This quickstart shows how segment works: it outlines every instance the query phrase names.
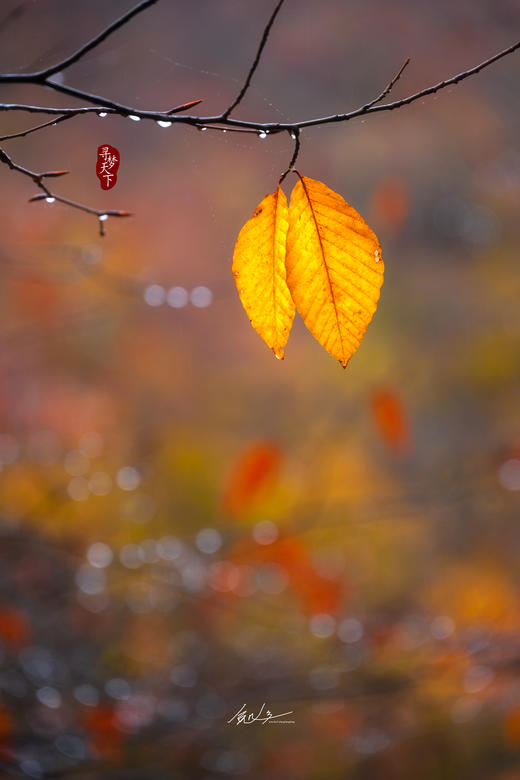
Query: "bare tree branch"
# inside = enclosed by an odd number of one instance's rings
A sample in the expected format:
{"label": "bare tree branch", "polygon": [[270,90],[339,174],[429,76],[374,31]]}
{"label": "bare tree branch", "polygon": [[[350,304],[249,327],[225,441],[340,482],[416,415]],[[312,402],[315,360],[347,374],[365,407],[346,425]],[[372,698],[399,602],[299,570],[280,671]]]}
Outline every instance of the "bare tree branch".
{"label": "bare tree branch", "polygon": [[79,60],[87,53],[95,48],[113,33],[119,29],[128,22],[131,18],[157,2],[157,0],[143,0],[132,9],[113,22],[100,33],[69,56],[49,68],[37,72],[26,74],[3,74],[2,79],[6,81],[17,81],[42,82],[47,80],[51,76],[56,73],[64,70]]}
{"label": "bare tree branch", "polygon": [[53,90],[91,103],[95,105],[100,105],[114,109],[123,116],[135,113],[132,108],[113,100],[100,96],[62,84],[52,81],[44,80],[40,84]]}
{"label": "bare tree branch", "polygon": [[29,199],[30,201],[45,200],[49,203],[57,201],[71,207],[96,216],[98,220],[100,233],[101,237],[105,235],[105,222],[110,217],[122,217],[131,216],[130,212],[123,210],[106,210],[96,209],[63,197],[53,192],[43,183],[43,179],[48,178],[54,178],[68,173],[68,171],[51,171],[39,173],[28,169],[14,162],[10,156],[4,150],[0,148],[0,161],[7,165],[11,169],[31,179],[43,193],[34,196]]}
{"label": "bare tree branch", "polygon": [[[103,112],[125,116],[133,115],[143,119],[158,121],[171,119],[172,123],[181,123],[198,127],[216,125],[226,129],[243,128],[272,134],[326,124],[348,121],[371,113],[396,109],[409,104],[419,99],[456,84],[477,73],[520,48],[520,40],[490,58],[469,69],[425,89],[394,102],[376,105],[389,91],[388,86],[378,98],[350,112],[292,122],[262,122],[234,119],[224,114],[208,116],[173,116],[168,112],[146,110],[114,103],[101,97],[96,107],[62,108],[36,106],[21,104],[0,104],[0,111],[22,111],[53,114]],[[86,93],[71,89],[78,97]],[[389,86],[391,88],[397,79],[395,76]],[[0,84],[4,78],[0,74]],[[403,72],[404,64],[399,74]]]}
{"label": "bare tree branch", "polygon": [[231,105],[223,112],[222,117],[226,119],[241,101],[245,95],[250,85],[253,76],[258,66],[272,27],[275,20],[285,0],[279,0],[265,28],[254,60],[248,73],[244,84],[237,96]]}
{"label": "bare tree branch", "polygon": [[[241,89],[232,104],[220,114],[209,116],[186,115],[181,113],[199,104],[200,100],[190,101],[167,111],[143,110],[122,104],[116,101],[49,80],[52,75],[67,68],[96,47],[111,34],[122,27],[134,16],[154,4],[158,0],[143,0],[70,56],[50,67],[36,73],[0,74],[0,83],[32,83],[85,101],[94,105],[77,107],[61,108],[8,103],[0,104],[0,111],[15,111],[53,115],[58,118],[32,128],[0,137],[0,141],[21,137],[74,117],[95,112],[102,116],[114,115],[158,122],[165,127],[180,123],[192,126],[199,130],[211,129],[223,132],[246,132],[258,134],[262,137],[287,131],[295,142],[295,149],[287,170],[282,175],[280,181],[293,169],[300,149],[301,138],[300,131],[308,127],[343,122],[372,113],[397,109],[469,78],[520,48],[519,41],[469,69],[418,92],[390,103],[381,102],[387,97],[409,63],[409,57],[385,88],[377,97],[353,111],[293,122],[262,122],[234,119],[230,115],[243,99],[259,64],[275,20],[285,0],[278,1],[263,32],[257,52]],[[47,175],[32,172],[13,162],[5,151],[0,151],[0,160],[12,169],[30,177],[44,193],[35,199],[51,198],[73,207],[96,215],[100,221],[100,233],[104,234],[104,222],[107,216],[127,216],[128,212],[119,211],[109,212],[90,208],[51,193],[41,181]]]}
{"label": "bare tree branch", "polygon": [[101,105],[96,107],[91,106],[87,106],[76,108],[71,107],[67,108],[62,108],[39,106],[24,104],[5,103],[0,105],[0,111],[18,111],[32,113],[42,113],[51,115],[62,114],[68,114],[72,113],[76,114],[80,114],[92,112],[98,112],[117,113],[115,110],[107,108]]}
{"label": "bare tree branch", "polygon": [[24,137],[30,134],[40,130],[46,127],[53,126],[59,123],[67,120],[73,118],[76,114],[75,112],[72,112],[62,115],[57,118],[31,128],[27,130],[18,132],[3,136],[0,136],[0,142],[2,141],[9,140],[15,138]]}
{"label": "bare tree branch", "polygon": [[400,78],[405,69],[411,61],[409,56],[404,62],[400,69],[381,93],[375,98],[363,107],[367,109],[380,102],[389,94],[395,84]]}
{"label": "bare tree branch", "polygon": [[456,75],[411,95],[393,102],[381,105],[373,105],[369,104],[351,112],[324,117],[320,119],[308,120],[295,124],[300,128],[341,121],[345,121],[370,113],[388,110],[393,110],[409,104],[421,98],[437,92],[449,86],[457,84],[467,78],[478,73],[492,64],[520,48],[520,41],[519,41],[477,65]]}

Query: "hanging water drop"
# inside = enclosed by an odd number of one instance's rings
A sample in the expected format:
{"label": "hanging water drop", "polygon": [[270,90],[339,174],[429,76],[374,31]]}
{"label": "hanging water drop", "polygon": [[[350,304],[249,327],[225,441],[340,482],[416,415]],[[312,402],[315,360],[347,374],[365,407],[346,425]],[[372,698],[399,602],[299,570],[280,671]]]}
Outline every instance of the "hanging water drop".
{"label": "hanging water drop", "polygon": [[99,112],[98,115],[101,118],[105,118],[107,116],[107,112]]}
{"label": "hanging water drop", "polygon": [[107,220],[108,219],[108,215],[107,214],[103,214],[99,216],[99,221],[102,222]]}
{"label": "hanging water drop", "polygon": [[267,137],[267,132],[263,131],[258,134],[258,137],[263,140],[264,139]]}
{"label": "hanging water drop", "polygon": [[170,127],[173,123],[171,121],[157,120],[157,125],[162,128],[166,128]]}
{"label": "hanging water drop", "polygon": [[55,198],[51,196],[47,197],[45,199],[47,203],[51,204],[55,202]]}
{"label": "hanging water drop", "polygon": [[141,117],[134,115],[128,115],[128,118],[133,121],[141,121]]}

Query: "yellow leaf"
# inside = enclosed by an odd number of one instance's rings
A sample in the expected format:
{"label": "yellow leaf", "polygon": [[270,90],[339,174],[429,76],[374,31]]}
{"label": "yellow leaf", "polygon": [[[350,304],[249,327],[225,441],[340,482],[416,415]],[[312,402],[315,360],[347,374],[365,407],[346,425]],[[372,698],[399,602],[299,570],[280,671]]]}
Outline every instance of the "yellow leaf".
{"label": "yellow leaf", "polygon": [[377,306],[384,270],[378,239],[362,218],[344,199],[321,182],[303,176],[295,185],[290,199],[286,257],[287,283],[297,309],[312,334],[345,367],[359,345]]}
{"label": "yellow leaf", "polygon": [[288,338],[295,311],[295,307],[286,283],[285,256],[286,239],[288,226],[288,210],[286,196],[278,185],[276,192],[268,194],[259,205],[251,218],[240,231],[235,247],[233,258],[233,273],[241,301],[254,328],[280,360],[284,358],[284,348]]}

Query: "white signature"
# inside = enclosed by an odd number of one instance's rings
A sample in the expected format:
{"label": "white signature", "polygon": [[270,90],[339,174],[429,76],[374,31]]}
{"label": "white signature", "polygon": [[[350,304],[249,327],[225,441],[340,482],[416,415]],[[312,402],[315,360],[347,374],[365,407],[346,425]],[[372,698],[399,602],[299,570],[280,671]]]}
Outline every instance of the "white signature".
{"label": "white signature", "polygon": [[263,703],[257,714],[247,712],[246,704],[243,704],[241,708],[226,722],[229,724],[236,720],[235,725],[249,725],[256,722],[260,722],[264,725],[269,722],[271,723],[294,724],[295,720],[281,720],[279,719],[294,713],[290,711],[274,715],[269,709],[265,709],[267,704]]}

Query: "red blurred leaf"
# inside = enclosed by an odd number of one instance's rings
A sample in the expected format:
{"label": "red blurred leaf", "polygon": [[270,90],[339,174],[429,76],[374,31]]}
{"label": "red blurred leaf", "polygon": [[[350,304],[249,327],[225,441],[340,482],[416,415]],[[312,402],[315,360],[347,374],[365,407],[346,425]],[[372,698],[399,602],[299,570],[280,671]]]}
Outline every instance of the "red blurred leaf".
{"label": "red blurred leaf", "polygon": [[0,760],[6,760],[10,758],[10,751],[8,748],[10,742],[10,738],[13,731],[13,720],[9,711],[0,705]]}
{"label": "red blurred leaf", "polygon": [[313,745],[301,738],[297,738],[278,745],[267,752],[263,759],[267,772],[267,776],[275,777],[298,778],[309,777],[309,768],[314,766],[316,759],[316,755],[313,749]]}
{"label": "red blurred leaf", "polygon": [[0,608],[0,639],[9,647],[14,650],[19,648],[28,643],[30,639],[31,633],[30,625],[26,615],[21,611],[15,608],[9,607]]}
{"label": "red blurred leaf", "polygon": [[515,707],[508,711],[504,718],[503,725],[504,737],[507,744],[512,747],[517,749],[520,744],[520,707]]}
{"label": "red blurred leaf", "polygon": [[297,536],[286,536],[278,539],[270,545],[260,545],[247,541],[239,542],[231,554],[231,558],[238,563],[246,563],[252,566],[256,565],[273,563],[281,567],[289,579],[289,587],[300,600],[303,608],[308,614],[327,613],[334,614],[338,612],[344,599],[344,580],[327,578],[320,574],[313,564],[307,544]]}
{"label": "red blurred leaf", "polygon": [[120,753],[123,739],[123,735],[120,729],[120,723],[116,713],[112,707],[104,706],[100,706],[89,710],[85,714],[83,720],[83,725],[90,738],[91,746],[95,752],[107,758],[116,758]]}
{"label": "red blurred leaf", "polygon": [[381,437],[387,446],[394,451],[405,452],[410,449],[410,436],[406,412],[401,400],[391,389],[380,389],[372,394],[370,401],[371,409],[375,425]]}
{"label": "red blurred leaf", "polygon": [[263,548],[271,555],[273,560],[285,569],[289,577],[292,588],[301,600],[306,611],[311,614],[323,612],[328,613],[335,613],[339,608],[342,594],[341,583],[336,580],[324,578],[316,569],[311,560],[307,546],[302,539],[293,536],[281,538],[268,548]]}
{"label": "red blurred leaf", "polygon": [[88,388],[77,385],[57,381],[46,384],[42,384],[31,409],[33,419],[36,423],[54,430],[57,434],[67,437],[72,436],[76,438],[83,433],[90,431],[105,431],[117,424],[117,411],[113,396],[107,391],[92,387]]}
{"label": "red blurred leaf", "polygon": [[60,295],[58,290],[56,284],[42,277],[32,276],[28,276],[17,285],[14,291],[14,297],[21,312],[39,321],[44,322],[50,321],[60,308]]}
{"label": "red blurred leaf", "polygon": [[276,479],[279,474],[282,456],[278,446],[269,442],[258,442],[249,446],[242,451],[233,465],[224,489],[222,502],[225,511],[233,515],[237,515],[249,509],[261,493]]}
{"label": "red blurred leaf", "polygon": [[396,231],[401,228],[409,212],[409,195],[406,183],[399,177],[391,176],[382,180],[376,188],[373,194],[372,203],[373,218],[380,223],[384,223],[386,227]]}

